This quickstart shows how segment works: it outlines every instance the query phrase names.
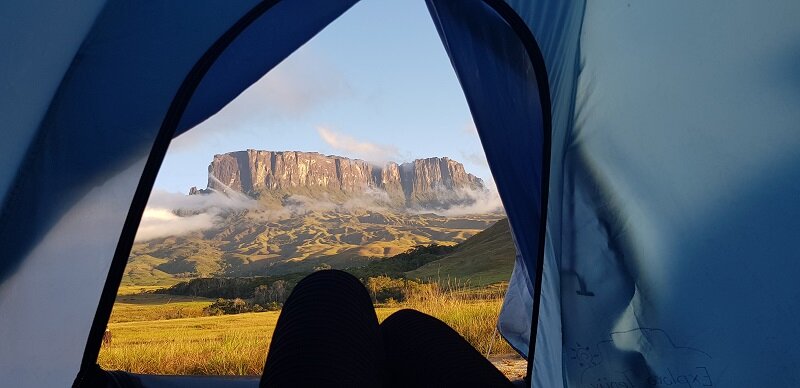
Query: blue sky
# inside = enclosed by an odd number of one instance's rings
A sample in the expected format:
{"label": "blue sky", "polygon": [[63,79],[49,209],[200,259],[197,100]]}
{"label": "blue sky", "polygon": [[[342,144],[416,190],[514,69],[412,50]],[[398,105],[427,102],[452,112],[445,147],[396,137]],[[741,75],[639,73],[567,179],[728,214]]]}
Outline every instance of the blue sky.
{"label": "blue sky", "polygon": [[214,154],[247,149],[314,151],[381,162],[389,160],[401,162],[423,157],[448,156],[465,164],[467,170],[489,181],[490,175],[465,99],[424,3],[420,1],[393,1],[363,0],[346,13],[213,117],[173,141],[158,176],[155,189],[186,193],[191,186],[206,187],[207,166]]}

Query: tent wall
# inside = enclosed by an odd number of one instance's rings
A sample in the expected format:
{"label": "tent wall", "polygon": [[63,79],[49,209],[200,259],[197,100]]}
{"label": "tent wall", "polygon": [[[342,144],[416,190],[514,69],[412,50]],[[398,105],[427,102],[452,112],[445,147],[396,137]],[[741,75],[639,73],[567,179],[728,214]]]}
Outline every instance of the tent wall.
{"label": "tent wall", "polygon": [[0,115],[3,119],[2,133],[4,138],[0,145],[0,204],[2,204],[6,194],[15,177],[29,146],[70,63],[105,2],[101,0],[92,0],[73,3],[60,1],[0,2],[0,53],[0,70],[0,84],[4,87],[0,97]]}
{"label": "tent wall", "polygon": [[[800,77],[797,52],[800,42],[800,5],[789,0],[765,4],[734,0],[721,4],[689,1],[651,2],[612,1],[577,3],[509,1],[534,31],[547,63],[553,106],[553,150],[548,221],[548,258],[543,276],[558,275],[558,287],[543,287],[542,312],[553,299],[561,306],[560,318],[540,322],[540,334],[555,327],[545,340],[561,342],[561,354],[536,355],[533,386],[798,386],[798,352],[789,345],[800,341],[800,329],[794,324],[800,311],[800,291],[795,280],[800,274],[800,258],[794,245],[800,232],[800,172],[796,151],[800,145]],[[561,376],[551,376],[550,371],[561,368]]]}
{"label": "tent wall", "polygon": [[69,386],[75,377],[113,255],[148,153],[173,98],[185,76],[207,48],[248,9],[247,4],[241,6],[197,7],[190,10],[176,4],[113,2],[102,10],[70,66],[27,153],[25,162],[4,205],[0,229],[0,245],[4,249],[2,285],[0,289],[0,327],[3,346],[0,352],[0,372],[9,386]]}
{"label": "tent wall", "polygon": [[[8,386],[70,386],[77,373],[85,347],[90,360],[99,348],[99,336],[90,336],[90,344],[84,347],[91,327],[95,334],[102,333],[139,219],[163,155],[187,103],[205,73],[198,73],[210,49],[221,48],[218,41],[258,9],[282,12],[283,19],[296,21],[262,33],[291,34],[291,39],[272,36],[257,48],[267,60],[256,61],[260,69],[244,68],[239,79],[227,79],[222,96],[229,100],[267,71],[351,5],[353,1],[317,2],[314,18],[303,18],[299,0],[284,0],[273,10],[274,3],[195,1],[191,7],[171,2],[111,2],[100,12],[87,35],[76,39],[81,45],[64,76],[35,134],[22,127],[21,132],[34,137],[3,206],[0,241],[5,253],[0,266],[0,374]],[[228,102],[219,100],[193,107],[193,120],[202,121]],[[103,301],[93,328],[92,321],[103,289]],[[57,16],[45,12],[42,23]],[[253,19],[247,25],[258,25]],[[215,94],[211,88],[204,93]]]}
{"label": "tent wall", "polygon": [[569,203],[562,234],[562,271],[574,270],[597,296],[588,299],[566,290],[577,288],[576,277],[561,276],[565,351],[579,343],[600,356],[587,365],[565,356],[569,385],[589,384],[599,379],[668,382],[682,377],[722,386],[795,386],[800,384],[800,350],[786,344],[800,343],[800,328],[796,324],[800,310],[800,253],[795,246],[800,232],[800,109],[800,56],[800,3],[791,0],[762,3],[730,0],[723,5],[690,1],[635,3],[612,1],[587,3],[581,40],[582,67],[576,95],[575,124],[565,158],[564,201]]}

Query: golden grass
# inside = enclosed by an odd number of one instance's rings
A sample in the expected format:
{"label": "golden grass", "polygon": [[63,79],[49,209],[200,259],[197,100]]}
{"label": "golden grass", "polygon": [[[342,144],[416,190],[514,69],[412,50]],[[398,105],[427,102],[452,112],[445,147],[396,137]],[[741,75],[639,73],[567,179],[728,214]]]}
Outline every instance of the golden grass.
{"label": "golden grass", "polygon": [[156,294],[118,294],[109,322],[116,323],[139,321],[155,321],[172,319],[200,317],[205,315],[203,309],[212,303],[212,300],[204,298]]}
{"label": "golden grass", "polygon": [[[105,370],[123,370],[135,373],[152,374],[231,375],[261,375],[266,355],[279,312],[263,312],[207,317],[118,323],[108,325],[112,335],[111,343],[101,349],[98,362]],[[377,308],[380,321],[398,309],[396,308]]]}
{"label": "golden grass", "polygon": [[136,373],[157,374],[230,375],[258,375],[262,369],[269,342],[278,316],[278,312],[267,312],[235,315],[181,319],[122,323],[109,325],[112,335],[111,344],[102,348],[98,361],[101,366],[108,370],[123,370]]}
{"label": "golden grass", "polygon": [[[137,295],[119,296],[109,326],[112,336],[110,343],[101,349],[98,362],[105,370],[123,370],[135,373],[154,374],[233,375],[259,375],[262,371],[269,345],[279,312],[268,312],[218,316],[202,316],[174,319],[165,318],[167,313],[176,309],[201,312],[211,301],[200,298],[172,297],[166,295],[143,294]],[[493,332],[502,301],[500,291],[469,292],[466,287],[434,288],[416,295],[406,303],[375,308],[380,321],[401,308],[413,308],[437,317],[455,329],[483,354],[492,346],[492,354],[512,353],[511,348]]]}
{"label": "golden grass", "polygon": [[495,333],[495,329],[506,287],[493,287],[478,289],[471,289],[456,282],[452,284],[449,280],[446,284],[423,289],[403,304],[403,307],[415,309],[440,319],[456,331],[478,350],[483,354],[500,354],[515,353],[513,349]]}

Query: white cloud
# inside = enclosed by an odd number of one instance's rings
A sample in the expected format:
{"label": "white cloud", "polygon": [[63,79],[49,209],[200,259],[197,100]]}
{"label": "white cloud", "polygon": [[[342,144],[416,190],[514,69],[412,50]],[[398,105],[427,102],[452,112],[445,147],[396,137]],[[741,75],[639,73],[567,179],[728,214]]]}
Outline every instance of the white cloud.
{"label": "white cloud", "polygon": [[466,133],[476,136],[478,136],[478,132],[477,127],[473,120],[469,120],[462,128],[462,130]]}
{"label": "white cloud", "polygon": [[488,167],[488,162],[484,153],[482,152],[468,152],[462,151],[461,154],[464,159],[469,162],[478,166],[483,166]]}
{"label": "white cloud", "polygon": [[390,207],[390,199],[388,194],[383,190],[372,188],[366,188],[363,193],[354,195],[342,203],[334,201],[326,195],[321,198],[313,198],[301,195],[292,195],[284,199],[280,209],[271,209],[261,212],[266,219],[287,218],[306,214],[312,212],[323,212],[346,213],[359,210],[378,211],[393,211]]}
{"label": "white cloud", "polygon": [[135,241],[140,242],[165,237],[182,235],[197,231],[205,230],[213,227],[217,216],[216,212],[212,213],[204,213],[187,216],[179,216],[167,209],[162,209],[146,208],[136,235]]}
{"label": "white cloud", "polygon": [[326,127],[318,127],[317,131],[322,140],[335,150],[345,152],[347,156],[351,156],[375,163],[383,163],[397,159],[399,154],[396,147],[389,145],[381,145],[368,142],[360,141],[350,136],[336,132]]}
{"label": "white cloud", "polygon": [[227,195],[216,192],[204,195],[187,195],[159,190],[154,190],[150,197],[135,238],[137,242],[172,236],[179,236],[212,228],[221,220],[221,215],[224,211],[254,208],[257,202],[239,193]]}
{"label": "white cloud", "polygon": [[410,209],[411,212],[418,213],[433,213],[444,216],[456,216],[484,214],[504,212],[502,202],[496,189],[492,184],[485,189],[475,189],[463,188],[452,191],[442,191],[438,196],[439,200],[455,203],[446,207],[438,208],[432,208]]}

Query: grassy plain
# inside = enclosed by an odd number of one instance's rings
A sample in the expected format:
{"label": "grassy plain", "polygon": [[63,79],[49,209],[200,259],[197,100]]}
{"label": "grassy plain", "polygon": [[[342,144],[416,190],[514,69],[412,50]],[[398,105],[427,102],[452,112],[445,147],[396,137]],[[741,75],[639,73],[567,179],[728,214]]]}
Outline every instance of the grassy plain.
{"label": "grassy plain", "polygon": [[[209,299],[147,294],[121,294],[116,303],[109,328],[112,334],[111,342],[103,346],[98,361],[105,370],[123,370],[136,373],[155,374],[235,375],[260,375],[279,312],[267,312],[217,316],[201,316],[203,308],[211,303]],[[452,327],[485,355],[491,346],[491,354],[501,354],[514,352],[493,332],[502,301],[500,288],[494,291],[466,294],[464,289],[455,291],[433,291],[419,295],[406,303],[375,307],[380,321],[401,308],[413,308],[437,317]],[[196,313],[200,315],[185,317],[179,315]],[[123,291],[133,291],[135,287]]]}

